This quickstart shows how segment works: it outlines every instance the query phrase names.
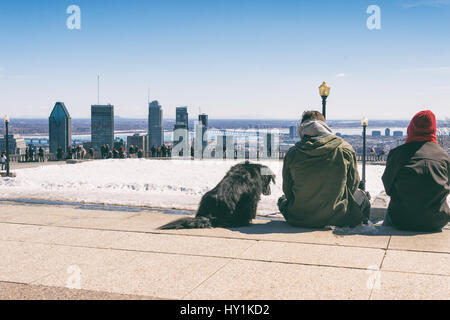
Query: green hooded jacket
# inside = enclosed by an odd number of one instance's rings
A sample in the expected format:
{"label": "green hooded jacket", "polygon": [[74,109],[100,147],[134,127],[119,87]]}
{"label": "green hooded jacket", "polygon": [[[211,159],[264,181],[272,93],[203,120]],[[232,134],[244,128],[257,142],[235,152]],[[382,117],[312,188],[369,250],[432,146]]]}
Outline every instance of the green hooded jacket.
{"label": "green hooded jacket", "polygon": [[356,156],[352,147],[342,139],[334,135],[329,135],[325,137],[319,137],[303,140],[290,149],[284,158],[283,175],[283,190],[287,200],[282,212],[288,223],[298,226],[313,228],[322,228],[329,225],[340,226],[348,226],[352,227],[360,224],[363,219],[362,213],[353,196],[358,187],[360,180],[357,168]]}

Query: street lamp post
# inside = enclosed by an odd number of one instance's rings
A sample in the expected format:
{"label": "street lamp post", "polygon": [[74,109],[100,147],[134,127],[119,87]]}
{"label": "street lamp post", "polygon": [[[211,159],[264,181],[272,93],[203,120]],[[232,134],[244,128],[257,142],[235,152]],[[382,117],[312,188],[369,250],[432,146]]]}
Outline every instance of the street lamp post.
{"label": "street lamp post", "polygon": [[322,113],[325,118],[326,118],[326,101],[330,93],[331,87],[330,87],[325,83],[327,82],[323,82],[319,89],[320,96],[322,97]]}
{"label": "street lamp post", "polygon": [[8,116],[6,114],[4,118],[5,128],[5,138],[6,156],[6,177],[9,177],[10,175],[10,165],[9,146],[9,124],[10,120]]}
{"label": "street lamp post", "polygon": [[368,124],[369,121],[366,116],[361,120],[361,124],[363,128],[363,147],[362,166],[362,176],[361,187],[365,192],[366,186],[366,131]]}

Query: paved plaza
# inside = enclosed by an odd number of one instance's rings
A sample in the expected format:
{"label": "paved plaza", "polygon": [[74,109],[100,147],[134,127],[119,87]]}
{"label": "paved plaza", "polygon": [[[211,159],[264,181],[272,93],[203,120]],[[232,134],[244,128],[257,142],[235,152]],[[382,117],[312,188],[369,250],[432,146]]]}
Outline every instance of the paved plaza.
{"label": "paved plaza", "polygon": [[251,227],[227,229],[180,230],[161,231],[157,228],[181,216],[145,210],[123,211],[99,210],[99,206],[28,204],[2,201],[0,207],[0,299],[281,299],[450,299],[450,228],[435,234],[408,233],[378,226],[356,229],[312,230],[289,227],[284,221],[257,219]]}

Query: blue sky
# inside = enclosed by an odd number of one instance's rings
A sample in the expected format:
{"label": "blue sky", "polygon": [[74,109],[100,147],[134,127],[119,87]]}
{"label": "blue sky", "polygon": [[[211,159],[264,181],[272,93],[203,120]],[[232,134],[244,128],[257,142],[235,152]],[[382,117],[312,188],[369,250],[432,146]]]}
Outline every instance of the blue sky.
{"label": "blue sky", "polygon": [[[305,109],[321,109],[318,86],[326,80],[332,88],[327,111],[329,119],[358,119],[365,115],[372,119],[408,119],[423,108],[431,108],[440,119],[450,116],[450,0],[335,1],[245,0],[210,1],[66,0],[0,1],[0,114],[8,113],[13,117],[47,117],[56,101],[64,101],[73,118],[90,116],[90,105],[97,103],[97,74],[101,74],[101,102],[115,104],[115,114],[125,117],[147,117],[147,91],[162,104],[166,117],[173,117],[176,106],[188,105],[191,116],[197,114],[200,109],[212,118],[282,118],[297,119]],[[81,8],[81,30],[70,30],[66,27],[67,7],[74,4]],[[381,30],[369,30],[366,25],[368,6],[375,4],[381,8]]]}

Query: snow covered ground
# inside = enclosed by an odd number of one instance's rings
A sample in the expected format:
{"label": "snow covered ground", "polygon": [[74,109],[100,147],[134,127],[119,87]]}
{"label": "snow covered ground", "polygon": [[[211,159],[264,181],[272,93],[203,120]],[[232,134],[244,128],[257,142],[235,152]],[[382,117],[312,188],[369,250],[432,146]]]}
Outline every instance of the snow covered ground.
{"label": "snow covered ground", "polygon": [[[0,179],[0,199],[36,199],[43,200],[117,205],[142,206],[163,208],[196,210],[203,194],[217,184],[231,167],[239,162],[228,160],[168,160],[164,161],[141,159],[112,159],[100,161],[90,161],[73,165],[66,164],[14,170],[17,175],[16,179]],[[277,176],[277,184],[272,186],[272,194],[268,196],[263,196],[259,206],[258,214],[268,214],[278,212],[277,201],[282,194],[282,161],[269,160],[260,162],[270,167]],[[367,166],[367,189],[374,198],[384,189],[381,180],[384,166]]]}

